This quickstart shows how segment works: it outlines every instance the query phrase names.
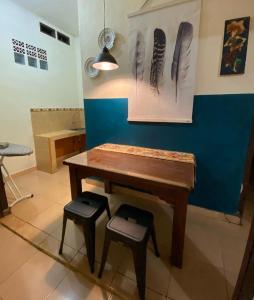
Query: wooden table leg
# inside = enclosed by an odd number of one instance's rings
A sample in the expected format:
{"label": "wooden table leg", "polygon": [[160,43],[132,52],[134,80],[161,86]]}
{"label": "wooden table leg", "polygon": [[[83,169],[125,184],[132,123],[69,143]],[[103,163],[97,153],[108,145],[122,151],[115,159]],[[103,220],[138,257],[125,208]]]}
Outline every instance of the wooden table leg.
{"label": "wooden table leg", "polygon": [[69,166],[70,184],[71,188],[71,192],[72,200],[74,200],[80,193],[81,195],[82,189],[82,184],[81,180],[78,176],[77,171],[78,170],[74,167]]}
{"label": "wooden table leg", "polygon": [[5,187],[3,179],[3,176],[1,170],[1,166],[0,168],[0,217],[2,217],[8,214],[9,214],[10,210],[8,206],[7,198],[6,196]]}
{"label": "wooden table leg", "polygon": [[183,262],[183,253],[184,249],[185,233],[186,221],[187,211],[188,199],[189,193],[181,193],[181,197],[175,201],[174,211],[173,222],[172,248],[171,253],[171,261],[172,265],[174,265],[179,268],[182,268]]}
{"label": "wooden table leg", "polygon": [[109,180],[105,180],[104,183],[104,187],[105,193],[110,194],[112,194],[112,185],[110,181]]}

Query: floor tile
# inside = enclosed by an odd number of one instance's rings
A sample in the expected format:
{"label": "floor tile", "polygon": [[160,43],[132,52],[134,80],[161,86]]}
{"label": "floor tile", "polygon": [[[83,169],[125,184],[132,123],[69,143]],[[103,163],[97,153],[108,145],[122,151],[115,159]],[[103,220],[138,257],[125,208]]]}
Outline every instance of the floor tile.
{"label": "floor tile", "polygon": [[233,293],[239,273],[243,258],[246,246],[248,235],[249,233],[244,226],[233,225],[228,223],[222,222],[217,222],[216,224],[217,228],[217,232],[222,253],[223,266],[225,275],[227,282],[227,287],[229,296],[231,297]]}
{"label": "floor tile", "polygon": [[32,172],[16,178],[17,184],[25,191],[33,193],[34,197],[33,199],[41,199],[45,200],[39,205],[49,206],[51,201],[52,205],[54,203],[65,204],[70,201],[71,197],[70,187],[69,182],[68,169],[64,167],[62,172],[61,170],[54,174],[50,174],[37,170]]}
{"label": "floor tile", "polygon": [[26,199],[18,203],[14,206],[13,206],[11,210],[13,215],[14,215],[23,220],[28,222],[36,216],[49,208],[53,206],[54,203],[42,197],[36,195],[32,198]]}
{"label": "floor tile", "polygon": [[26,239],[37,245],[43,241],[48,236],[45,233],[33,226],[21,220],[15,216],[11,214],[2,219],[1,218],[1,222],[22,236]]}
{"label": "floor tile", "polygon": [[0,222],[4,224],[8,227],[15,231],[19,230],[22,226],[25,226],[23,225],[27,223],[26,222],[18,218],[14,215],[12,214],[10,214],[0,220]]}
{"label": "floor tile", "polygon": [[208,264],[211,264],[218,268],[223,268],[222,253],[221,248],[214,224],[217,221],[204,221],[195,219],[188,220],[186,227],[186,232],[184,254],[184,258],[187,256],[196,258],[203,261]]}
{"label": "floor tile", "polygon": [[18,233],[22,236],[36,245],[38,245],[44,241],[48,236],[47,234],[33,226],[28,223],[27,223],[17,230]]}
{"label": "floor tile", "polygon": [[81,275],[71,272],[70,271],[67,275],[57,288],[46,300],[62,300],[66,299],[79,300],[83,299],[90,300],[105,300],[109,299],[110,295],[109,293],[102,289],[98,286],[93,284],[87,280]]}
{"label": "floor tile", "polygon": [[61,205],[64,205],[71,201],[71,191],[70,186],[68,181],[66,184],[61,184],[57,183],[53,180],[49,183],[47,183],[47,188],[40,192],[40,195],[44,198],[55,203],[57,203]]}
{"label": "floor tile", "polygon": [[50,236],[48,236],[39,246],[46,251],[50,253],[63,261],[65,261],[69,262],[73,259],[77,252],[78,251],[74,249],[65,244],[64,245],[63,250],[63,254],[59,256],[60,241],[59,241],[54,238]]}
{"label": "floor tile", "polygon": [[[98,272],[99,274],[100,264],[96,262],[95,263],[95,269],[94,274],[91,274],[88,260],[87,256],[79,252],[76,255],[71,262],[71,265],[77,269],[77,270],[83,274],[87,274],[90,276],[94,276],[97,280]],[[116,274],[116,271],[110,264],[106,263],[102,278],[99,280],[105,285],[110,286],[113,280],[114,275]]]}
{"label": "floor tile", "polygon": [[[82,227],[75,224],[72,220],[68,220],[67,223],[66,229],[64,243],[73,248],[78,250],[83,246],[84,242],[84,235]],[[51,235],[60,241],[61,241],[62,235],[62,223],[56,230],[51,233]]]}
{"label": "floor tile", "polygon": [[[136,282],[127,277],[118,274],[114,279],[112,284],[112,288],[116,289],[119,292],[124,295],[127,299],[138,300],[140,299],[138,295],[138,291],[137,289]],[[146,300],[166,300],[166,297],[155,292],[149,289],[146,289]],[[114,295],[112,295],[112,300],[113,300],[121,299]]]}
{"label": "floor tile", "polygon": [[[164,261],[160,258],[156,257],[154,253],[149,249],[147,252],[147,260],[146,283],[146,287],[158,293],[166,296],[168,291],[169,284],[171,275],[170,274],[170,266],[169,261]],[[136,281],[136,276],[132,254],[131,250],[126,249],[126,254],[118,270],[119,273],[135,281]]]}
{"label": "floor tile", "polygon": [[227,288],[226,281],[223,269],[217,269],[214,265],[206,263],[202,260],[198,260],[194,258],[186,258],[182,269],[179,269],[173,266],[171,271],[172,277],[170,282],[169,289],[168,297],[179,300],[215,300],[228,300],[227,292]]}
{"label": "floor tile", "polygon": [[15,271],[20,267],[36,253],[38,252],[34,247],[17,236],[15,235],[14,235],[9,238],[7,243],[0,243],[0,283],[1,283],[5,280]]}
{"label": "floor tile", "polygon": [[248,232],[246,232],[241,226],[224,223],[224,224],[217,223],[218,231],[217,229],[220,246],[222,250],[222,257],[225,270],[226,269],[234,270],[238,272],[242,262],[243,256],[246,246],[248,236]]}
{"label": "floor tile", "polygon": [[0,247],[5,244],[8,243],[9,239],[14,236],[14,235],[11,231],[7,229],[3,226],[0,223],[0,241],[1,241],[0,245],[1,245]]}
{"label": "floor tile", "polygon": [[227,283],[227,287],[228,295],[229,299],[233,299],[232,298],[237,281],[239,275],[240,269],[239,270],[239,271],[230,270],[226,269],[228,270],[224,270],[225,274],[225,276]]}
{"label": "floor tile", "polygon": [[34,217],[30,219],[29,223],[33,225],[35,227],[49,234],[53,232],[61,225],[63,216],[63,208],[59,204],[55,204],[43,212]]}
{"label": "floor tile", "polygon": [[67,273],[67,271],[62,265],[58,263],[54,260],[43,253],[39,253],[34,256],[28,261],[19,269],[6,281],[0,286],[0,293],[5,300],[13,300],[17,299],[22,300],[37,300],[45,299],[57,286],[63,279]]}
{"label": "floor tile", "polygon": [[[113,242],[111,242],[108,254],[107,260],[107,264],[111,266],[112,269],[117,270],[119,266],[123,261],[125,257],[125,254],[126,248],[124,247],[120,244]],[[98,234],[97,233],[96,242],[96,248],[95,259],[97,263],[100,263],[101,261],[102,254],[103,250],[104,236],[103,238],[98,236]],[[86,246],[83,246],[79,251],[80,253],[85,254],[86,254]]]}
{"label": "floor tile", "polygon": [[[216,217],[212,218],[200,213],[193,207],[188,211],[184,257],[184,266],[181,271],[168,265],[171,251],[171,245],[173,212],[171,207],[163,202],[152,199],[142,199],[135,196],[121,195],[117,193],[110,195],[105,194],[103,189],[83,182],[84,190],[88,190],[107,196],[112,215],[122,203],[128,203],[154,212],[158,246],[162,258],[158,259],[151,253],[152,246],[150,241],[148,247],[147,275],[147,299],[164,299],[164,294],[174,300],[205,300],[227,300],[227,296],[232,294],[238,275],[247,239],[254,206],[247,203],[244,215],[243,226],[237,226],[221,221]],[[65,166],[54,174],[49,174],[39,171],[35,171],[17,178],[17,182],[24,191],[33,192],[36,197],[19,202],[12,210],[13,214],[1,220],[4,224],[54,255],[65,261],[69,262],[85,275],[89,271],[87,259],[84,255],[86,251],[82,229],[69,220],[67,227],[63,256],[57,256],[61,237],[63,210],[64,205],[69,202],[71,198],[68,170]],[[105,272],[102,281],[106,285],[114,284],[115,289],[122,291],[127,298],[133,299],[137,296],[135,275],[131,256],[126,248],[116,243],[112,243],[110,249]],[[5,231],[0,225],[0,255],[7,251],[6,261],[0,260],[0,269],[7,269],[3,276],[0,271],[0,283],[12,275],[17,269],[22,268],[24,264],[37,250],[31,250],[29,245],[22,240],[21,241],[9,231]],[[100,262],[104,241],[105,227],[108,220],[105,213],[98,220],[96,226],[96,277]],[[61,283],[61,289],[55,292],[50,290],[51,296],[57,299],[65,299],[64,294],[73,295],[74,299],[84,299],[83,294],[95,295],[101,297],[100,292],[92,285],[75,294],[72,288],[65,292],[65,286]],[[65,279],[67,287],[70,280],[79,288],[82,279]],[[254,192],[248,196],[252,200]],[[119,299],[114,295],[112,299]],[[2,295],[0,288],[0,300]]]}

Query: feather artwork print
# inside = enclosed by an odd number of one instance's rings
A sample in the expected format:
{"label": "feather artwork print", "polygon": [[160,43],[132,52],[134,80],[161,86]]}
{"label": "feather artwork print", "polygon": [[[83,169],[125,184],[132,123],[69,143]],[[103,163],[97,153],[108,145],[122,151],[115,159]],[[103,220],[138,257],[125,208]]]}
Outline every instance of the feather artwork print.
{"label": "feather artwork print", "polygon": [[132,70],[133,72],[133,74],[137,82],[138,80],[142,81],[144,76],[144,72],[145,64],[144,66],[145,58],[145,43],[143,34],[139,31],[138,30],[137,35],[135,49],[133,64]]}
{"label": "feather artwork print", "polygon": [[165,61],[166,41],[166,36],[163,30],[158,28],[157,27],[154,31],[154,44],[152,61],[151,65],[150,78],[150,84],[153,89],[159,94],[160,94],[159,87],[163,74]]}
{"label": "feather artwork print", "polygon": [[179,27],[176,42],[171,70],[171,78],[174,84],[175,92],[175,101],[178,101],[179,90],[184,82],[188,74],[188,70],[190,65],[190,61],[191,49],[190,47],[193,39],[193,25],[188,22],[182,22]]}

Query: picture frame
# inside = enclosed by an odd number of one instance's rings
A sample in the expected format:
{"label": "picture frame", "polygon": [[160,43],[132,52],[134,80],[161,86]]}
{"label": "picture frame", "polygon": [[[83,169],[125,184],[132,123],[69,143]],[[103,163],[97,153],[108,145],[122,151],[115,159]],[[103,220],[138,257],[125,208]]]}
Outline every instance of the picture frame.
{"label": "picture frame", "polygon": [[250,23],[250,17],[243,17],[241,18],[233,19],[225,21],[223,48],[221,64],[220,73],[221,76],[226,75],[237,75],[245,73],[246,59],[247,54],[248,42]]}

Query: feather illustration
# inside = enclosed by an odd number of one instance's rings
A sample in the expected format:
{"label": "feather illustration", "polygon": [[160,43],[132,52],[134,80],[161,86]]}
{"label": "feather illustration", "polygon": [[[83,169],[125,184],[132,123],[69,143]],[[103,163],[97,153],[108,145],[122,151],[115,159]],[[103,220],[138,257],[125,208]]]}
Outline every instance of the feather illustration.
{"label": "feather illustration", "polygon": [[134,58],[133,62],[133,66],[132,68],[133,74],[136,80],[141,80],[142,82],[144,75],[144,70],[145,52],[145,43],[143,34],[139,31],[138,30],[137,34],[135,50]]}
{"label": "feather illustration", "polygon": [[154,44],[152,61],[151,65],[150,78],[150,84],[157,92],[159,95],[159,87],[161,79],[163,75],[165,60],[166,40],[166,36],[163,30],[158,28],[157,27],[154,31]]}
{"label": "feather illustration", "polygon": [[187,76],[189,67],[191,51],[190,47],[192,42],[193,36],[193,26],[191,23],[187,22],[182,22],[179,26],[176,42],[171,70],[171,78],[175,85],[175,100],[177,103],[179,93],[179,89],[181,85],[184,81]]}

